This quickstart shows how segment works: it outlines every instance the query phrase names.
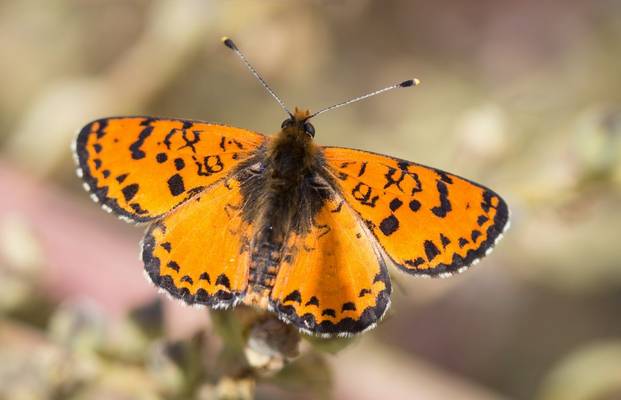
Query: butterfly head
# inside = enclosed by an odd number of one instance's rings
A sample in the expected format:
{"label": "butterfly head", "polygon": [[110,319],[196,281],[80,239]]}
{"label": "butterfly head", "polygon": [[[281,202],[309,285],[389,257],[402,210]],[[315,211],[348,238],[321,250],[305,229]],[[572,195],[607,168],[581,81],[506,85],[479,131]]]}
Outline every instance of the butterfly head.
{"label": "butterfly head", "polygon": [[301,110],[296,107],[294,113],[290,117],[283,121],[281,127],[286,133],[290,135],[301,136],[305,136],[312,139],[315,135],[315,130],[312,124],[308,120],[310,116],[310,111],[306,110]]}

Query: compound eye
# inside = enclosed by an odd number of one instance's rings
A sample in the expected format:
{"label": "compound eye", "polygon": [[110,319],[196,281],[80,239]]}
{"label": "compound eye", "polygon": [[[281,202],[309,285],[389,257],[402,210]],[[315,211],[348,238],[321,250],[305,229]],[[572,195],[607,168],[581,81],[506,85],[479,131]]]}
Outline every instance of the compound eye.
{"label": "compound eye", "polygon": [[313,125],[309,123],[304,123],[304,127],[305,133],[306,133],[312,137],[316,136],[315,135],[315,129]]}
{"label": "compound eye", "polygon": [[292,125],[293,124],[293,120],[290,118],[285,120],[284,120],[281,125],[281,128],[286,128]]}

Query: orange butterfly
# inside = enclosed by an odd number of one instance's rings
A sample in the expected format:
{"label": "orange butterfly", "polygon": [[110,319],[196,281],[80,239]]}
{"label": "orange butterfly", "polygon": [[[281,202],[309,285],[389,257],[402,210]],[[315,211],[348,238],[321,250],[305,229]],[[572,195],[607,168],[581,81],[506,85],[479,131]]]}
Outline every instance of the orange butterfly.
{"label": "orange butterfly", "polygon": [[270,310],[302,331],[323,336],[346,336],[370,329],[382,318],[390,304],[391,284],[386,264],[393,264],[411,275],[444,277],[468,268],[489,252],[508,226],[508,206],[496,193],[480,185],[448,173],[400,159],[355,149],[316,146],[313,142],[315,131],[309,119],[323,112],[390,89],[415,85],[418,81],[407,81],[323,110],[312,115],[307,111],[290,112],[250,65],[229,38],[223,42],[237,53],[288,114],[280,132],[272,137],[238,128],[187,120],[143,117],[102,118],[86,125],[75,140],[75,154],[84,186],[104,209],[129,222],[149,224],[142,246],[142,257],[149,279],[173,296],[191,304],[202,304],[221,309],[244,303]]}

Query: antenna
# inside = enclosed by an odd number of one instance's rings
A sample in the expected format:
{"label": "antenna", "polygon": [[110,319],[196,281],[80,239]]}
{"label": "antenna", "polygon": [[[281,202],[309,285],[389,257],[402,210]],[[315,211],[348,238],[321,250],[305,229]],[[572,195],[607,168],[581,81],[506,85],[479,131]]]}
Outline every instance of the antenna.
{"label": "antenna", "polygon": [[393,89],[410,87],[413,86],[417,86],[421,82],[417,79],[413,79],[411,80],[407,80],[384,88],[350,100],[327,107],[319,111],[314,113],[307,118],[307,120],[311,118],[315,117],[325,112],[362,100],[379,94]]}
{"label": "antenna", "polygon": [[270,87],[247,60],[246,58],[231,39],[225,36],[222,39],[223,44],[227,47],[235,52],[251,72],[260,82],[265,89],[270,93],[279,104],[284,111],[291,117],[293,117],[293,115],[286,107],[283,102]]}

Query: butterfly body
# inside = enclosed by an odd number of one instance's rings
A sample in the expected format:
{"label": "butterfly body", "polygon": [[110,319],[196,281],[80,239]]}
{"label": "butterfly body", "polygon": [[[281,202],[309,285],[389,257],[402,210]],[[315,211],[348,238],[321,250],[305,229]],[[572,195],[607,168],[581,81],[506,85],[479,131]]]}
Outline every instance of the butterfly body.
{"label": "butterfly body", "polygon": [[[296,109],[295,115],[283,122],[283,128],[267,143],[265,151],[258,151],[257,155],[239,167],[240,189],[246,204],[242,211],[246,220],[256,222],[257,227],[250,241],[250,259],[248,287],[244,302],[248,304],[268,307],[269,294],[273,288],[282,258],[290,255],[291,249],[286,246],[288,237],[293,233],[301,235],[308,233],[315,215],[324,204],[329,187],[321,172],[323,167],[320,157],[320,150],[313,142],[308,129],[315,130],[304,121],[309,115],[308,111],[303,112]],[[250,173],[244,173],[248,165],[254,165],[249,169]]]}

